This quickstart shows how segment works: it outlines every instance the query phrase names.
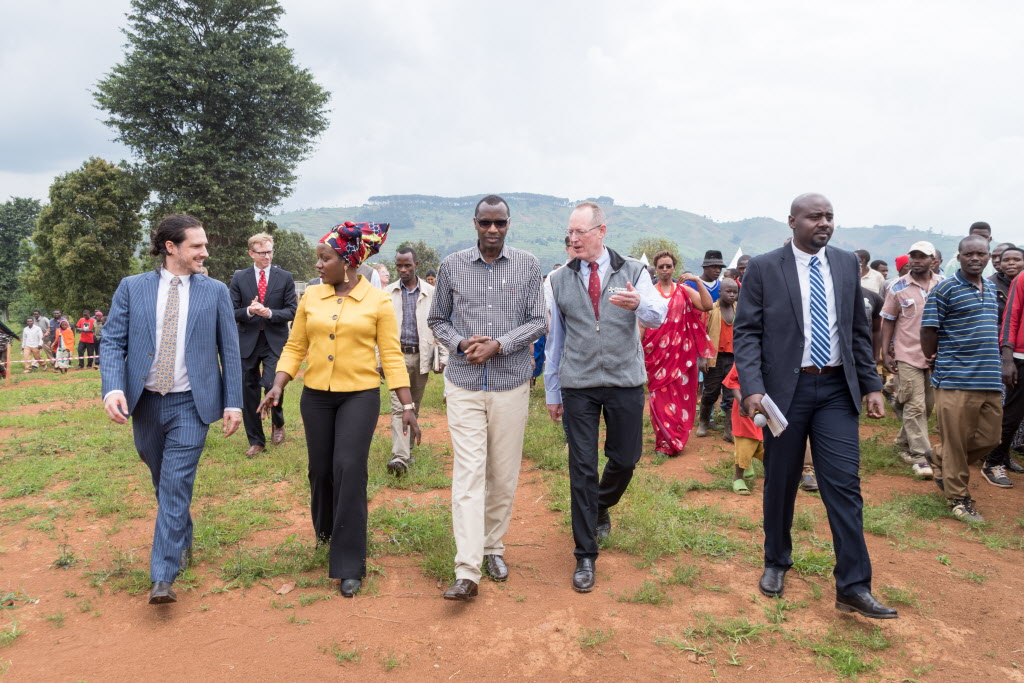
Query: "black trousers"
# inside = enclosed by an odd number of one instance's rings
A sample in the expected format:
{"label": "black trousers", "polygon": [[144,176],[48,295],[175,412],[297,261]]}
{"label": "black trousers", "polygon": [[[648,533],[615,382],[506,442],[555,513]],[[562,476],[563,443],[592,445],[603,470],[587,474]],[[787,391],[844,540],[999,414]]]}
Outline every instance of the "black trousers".
{"label": "black trousers", "polygon": [[803,466],[806,441],[810,439],[813,464],[832,534],[836,560],[834,574],[838,593],[847,595],[871,589],[871,565],[863,534],[862,509],[859,474],[859,416],[841,368],[836,372],[818,375],[798,373],[793,401],[786,414],[789,424],[778,438],[765,429],[765,480],[763,498],[766,567],[787,570],[792,566],[791,554],[792,546],[791,530],[795,500]]}
{"label": "black trousers", "polygon": [[984,466],[1009,465],[1010,450],[1017,431],[1024,417],[1024,360],[1015,358],[1014,362],[1016,366],[1018,377],[1017,384],[1011,387],[1007,386],[1003,407],[1000,443],[989,453],[984,462]]}
{"label": "black trousers", "polygon": [[[85,360],[82,356],[91,356],[95,355],[96,346],[95,343],[89,342],[84,342],[80,340],[78,344],[79,368],[85,367]],[[88,360],[88,367],[92,367],[94,359],[90,357]]]}
{"label": "black trousers", "polygon": [[734,353],[718,352],[716,361],[716,365],[708,369],[704,374],[704,383],[701,403],[705,406],[712,407],[721,393],[722,399],[722,408],[728,420],[731,413],[733,400],[732,391],[723,387],[722,383],[734,365]]}
{"label": "black trousers", "polygon": [[[279,356],[268,343],[264,332],[260,330],[257,342],[252,353],[246,358],[241,359],[243,378],[243,420],[249,445],[265,446],[266,441],[262,419],[257,412],[257,408],[265,392],[272,388]],[[284,427],[284,415],[283,410],[284,394],[283,391],[279,404],[271,409],[271,420],[274,427]]]}
{"label": "black trousers", "polygon": [[308,454],[312,520],[317,539],[322,542],[330,541],[329,577],[339,579],[362,578],[365,574],[367,542],[367,471],[368,455],[380,408],[380,393],[378,388],[353,392],[333,392],[304,388],[300,400],[300,409],[305,427]]}
{"label": "black trousers", "polygon": [[[576,559],[595,559],[599,553],[596,535],[598,508],[609,508],[617,504],[627,488],[642,452],[644,389],[643,385],[636,387],[604,387],[581,389],[562,389],[563,421],[569,448],[569,472],[571,492],[571,518]],[[606,428],[605,454],[608,460],[602,475],[598,479],[598,444],[599,422],[603,412]]]}

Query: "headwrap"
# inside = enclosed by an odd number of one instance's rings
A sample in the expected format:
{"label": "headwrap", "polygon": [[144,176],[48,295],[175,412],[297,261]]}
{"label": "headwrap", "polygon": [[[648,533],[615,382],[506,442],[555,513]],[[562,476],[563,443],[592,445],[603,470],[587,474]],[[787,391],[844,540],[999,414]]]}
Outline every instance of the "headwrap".
{"label": "headwrap", "polygon": [[898,274],[903,268],[907,263],[909,259],[909,255],[902,255],[895,258],[895,262],[897,273]]}
{"label": "headwrap", "polygon": [[372,255],[377,254],[386,239],[390,223],[360,223],[346,222],[335,226],[319,240],[319,243],[328,245],[347,261],[352,268],[356,268]]}

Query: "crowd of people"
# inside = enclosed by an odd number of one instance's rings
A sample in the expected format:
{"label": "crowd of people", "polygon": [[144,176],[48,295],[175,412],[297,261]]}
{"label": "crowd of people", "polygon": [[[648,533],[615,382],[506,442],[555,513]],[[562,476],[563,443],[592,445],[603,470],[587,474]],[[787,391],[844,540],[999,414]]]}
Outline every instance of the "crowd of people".
{"label": "crowd of people", "polygon": [[[229,287],[206,276],[207,240],[202,224],[192,216],[168,215],[153,232],[151,250],[162,266],[120,282],[108,316],[86,312],[74,325],[57,310],[51,320],[36,312],[21,333],[26,367],[90,367],[98,344],[105,412],[119,425],[132,418],[136,450],[151,472],[158,503],[152,555],[150,603],[175,602],[174,580],[191,559],[193,482],[210,424],[222,419],[225,437],[244,423],[250,459],[285,441],[284,388],[305,368],[299,405],[308,455],[314,537],[329,550],[329,575],[347,598],[359,592],[366,570],[368,457],[384,379],[390,392],[392,450],[386,471],[399,478],[416,466],[420,404],[431,374],[442,374],[452,451],[452,519],[456,545],[455,578],[443,598],[465,602],[478,594],[484,571],[495,582],[509,578],[503,540],[511,520],[532,386],[542,374],[548,414],[562,426],[567,449],[577,592],[593,591],[600,542],[612,532],[612,510],[625,493],[642,453],[645,406],[652,424],[656,451],[671,458],[684,454],[691,435],[706,439],[716,430],[735,450],[732,491],[747,496],[754,486],[753,458],[764,461],[765,569],[758,587],[767,596],[782,596],[792,548],[790,533],[796,490],[820,490],[834,536],[837,609],[890,619],[897,613],[874,600],[862,527],[858,439],[859,411],[881,418],[887,400],[903,423],[897,441],[901,457],[919,478],[934,480],[959,519],[981,521],[968,489],[969,465],[982,459],[981,476],[996,487],[1011,488],[1007,472],[1020,470],[1008,453],[1020,435],[1024,398],[1016,377],[1024,368],[1024,294],[1016,275],[1024,266],[1024,251],[1007,243],[992,250],[993,273],[985,280],[992,230],[979,222],[959,244],[956,269],[944,276],[938,249],[918,241],[894,262],[899,276],[886,278],[887,263],[829,246],[835,219],[828,199],[811,193],[794,199],[789,220],[794,236],[777,250],[758,256],[745,255],[728,270],[719,250],[707,250],[699,274],[681,271],[677,254],[657,252],[650,266],[606,247],[609,228],[602,206],[583,201],[568,216],[564,260],[544,275],[536,256],[505,243],[512,221],[509,203],[494,194],[481,199],[473,213],[477,244],[447,256],[436,270],[419,276],[416,250],[404,246],[395,255],[396,282],[389,282],[388,269],[366,263],[388,239],[388,223],[346,223],[333,227],[317,244],[316,277],[298,297],[291,273],[273,265],[273,235],[260,233],[248,240],[253,266],[234,273]],[[606,427],[604,471],[597,467],[601,419]],[[786,429],[763,428],[766,416],[782,413]],[[939,445],[932,446],[927,422],[934,405]],[[271,420],[270,447],[262,423]]]}
{"label": "crowd of people", "polygon": [[[7,326],[0,323],[0,379],[6,378],[11,366],[21,363],[24,375],[39,371],[51,370],[56,373],[66,374],[74,360],[78,361],[78,369],[99,368],[98,350],[104,321],[103,313],[98,309],[91,312],[87,309],[83,310],[80,318],[74,324],[59,310],[54,309],[51,319],[34,309],[32,316],[26,318],[20,336]],[[10,351],[14,341],[21,342],[22,361],[11,361]],[[76,332],[78,340],[77,356],[75,346]]]}

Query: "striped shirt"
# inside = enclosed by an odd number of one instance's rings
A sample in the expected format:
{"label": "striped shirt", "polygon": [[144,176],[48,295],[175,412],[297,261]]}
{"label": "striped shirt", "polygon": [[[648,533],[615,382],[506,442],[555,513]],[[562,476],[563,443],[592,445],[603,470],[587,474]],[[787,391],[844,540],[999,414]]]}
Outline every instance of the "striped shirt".
{"label": "striped shirt", "polygon": [[966,280],[960,270],[936,285],[929,295],[923,311],[921,326],[937,328],[938,348],[932,382],[935,387],[942,389],[987,391],[999,391],[1002,387],[1000,358],[998,340],[998,307],[993,284],[984,279],[980,289]]}
{"label": "striped shirt", "polygon": [[[450,254],[440,263],[428,322],[437,340],[451,351],[444,373],[447,380],[466,390],[505,391],[517,388],[531,377],[533,366],[532,343],[547,331],[540,263],[532,254],[506,245],[492,264],[486,263],[477,246]],[[481,365],[469,363],[458,349],[460,342],[474,335],[484,335],[501,343],[502,351]]]}
{"label": "striped shirt", "polygon": [[419,346],[419,340],[416,315],[416,306],[420,291],[419,286],[419,281],[417,278],[417,285],[411,290],[406,289],[404,283],[400,285],[398,290],[401,294],[402,310],[403,317],[400,332],[400,344],[403,346]]}

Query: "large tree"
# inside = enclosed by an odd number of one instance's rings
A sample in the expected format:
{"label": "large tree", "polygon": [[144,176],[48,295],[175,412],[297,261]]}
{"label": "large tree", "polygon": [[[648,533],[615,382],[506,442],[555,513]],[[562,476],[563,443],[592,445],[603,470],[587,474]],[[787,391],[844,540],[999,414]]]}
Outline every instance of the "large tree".
{"label": "large tree", "polygon": [[397,250],[407,246],[412,248],[416,254],[417,260],[417,275],[423,277],[429,269],[437,271],[441,259],[437,249],[423,241],[405,241],[399,244],[396,248],[396,255]]}
{"label": "large tree", "polygon": [[18,298],[20,286],[19,276],[25,264],[23,256],[22,241],[32,233],[41,209],[40,201],[33,199],[15,197],[0,205],[0,314],[6,317],[10,305]]}
{"label": "large tree", "polygon": [[329,94],[315,82],[310,72],[296,65],[277,22],[284,11],[277,0],[132,0],[125,59],[98,83],[94,98],[109,115],[106,123],[117,131],[116,139],[129,147],[137,159],[136,171],[156,197],[149,208],[151,219],[173,211],[195,214],[204,224],[210,243],[209,268],[212,276],[227,280],[233,270],[247,265],[246,239],[260,228],[255,218],[265,214],[291,192],[295,166],[310,154],[315,139],[326,129]]}
{"label": "large tree", "polygon": [[316,276],[315,263],[317,258],[315,249],[301,233],[285,229],[278,229],[272,233],[274,238],[274,263],[291,272],[295,281],[306,281]]}
{"label": "large tree", "polygon": [[108,310],[115,289],[122,278],[138,270],[137,253],[142,231],[139,213],[148,194],[135,177],[103,159],[90,158],[81,168],[58,177],[50,188],[48,205],[42,210],[31,238],[33,248],[24,283],[33,297],[50,308],[58,308],[69,315],[77,315],[85,308]]}

